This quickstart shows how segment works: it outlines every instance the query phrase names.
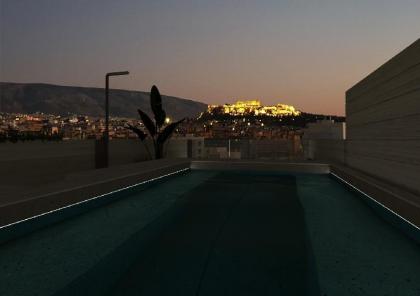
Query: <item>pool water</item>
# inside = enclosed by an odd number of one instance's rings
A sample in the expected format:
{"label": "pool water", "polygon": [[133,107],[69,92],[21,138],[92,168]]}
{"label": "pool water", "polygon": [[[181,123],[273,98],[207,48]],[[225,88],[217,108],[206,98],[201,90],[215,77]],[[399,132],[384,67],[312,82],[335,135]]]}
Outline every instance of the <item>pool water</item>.
{"label": "pool water", "polygon": [[401,232],[377,216],[359,195],[349,190],[328,175],[296,175],[259,172],[244,172],[192,171],[151,185],[113,194],[113,202],[0,245],[0,295],[315,295],[420,295],[420,246]]}

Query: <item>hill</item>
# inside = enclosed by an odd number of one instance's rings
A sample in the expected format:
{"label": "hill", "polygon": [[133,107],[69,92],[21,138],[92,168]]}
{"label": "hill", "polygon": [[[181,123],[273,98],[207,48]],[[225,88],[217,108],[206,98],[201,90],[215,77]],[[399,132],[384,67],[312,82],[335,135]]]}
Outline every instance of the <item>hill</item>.
{"label": "hill", "polygon": [[[63,115],[74,114],[93,116],[104,116],[104,89],[100,88],[83,87],[63,86],[47,84],[29,83],[10,83],[0,82],[0,112],[15,113],[30,113],[41,112],[49,114]],[[134,118],[138,116],[136,111],[139,107],[146,112],[151,113],[149,97],[149,93],[147,92],[112,89],[110,92],[110,115],[113,116]],[[162,96],[164,108],[169,116],[174,119],[178,119],[184,117],[196,118],[201,112],[206,110],[207,105],[203,103],[175,97],[167,96]]]}

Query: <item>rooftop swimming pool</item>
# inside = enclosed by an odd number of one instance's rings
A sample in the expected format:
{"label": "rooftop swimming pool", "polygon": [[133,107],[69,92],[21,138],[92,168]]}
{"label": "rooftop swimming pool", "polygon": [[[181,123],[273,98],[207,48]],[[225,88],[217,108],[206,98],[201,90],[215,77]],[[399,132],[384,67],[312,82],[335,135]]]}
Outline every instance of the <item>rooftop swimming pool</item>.
{"label": "rooftop swimming pool", "polygon": [[[378,214],[382,210],[369,205],[369,201],[359,193],[345,186],[331,175],[311,174],[292,174],[257,171],[223,171],[189,170],[150,182],[144,183],[0,229],[0,295],[325,295],[420,295],[420,244]],[[419,231],[414,227],[406,225],[414,232]]]}

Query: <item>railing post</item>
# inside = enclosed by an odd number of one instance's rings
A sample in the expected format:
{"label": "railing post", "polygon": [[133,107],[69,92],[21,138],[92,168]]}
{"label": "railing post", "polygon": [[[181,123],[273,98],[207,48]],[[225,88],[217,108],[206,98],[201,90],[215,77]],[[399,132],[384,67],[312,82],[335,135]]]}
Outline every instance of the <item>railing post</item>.
{"label": "railing post", "polygon": [[228,139],[228,157],[230,160],[231,156],[231,141],[232,140]]}

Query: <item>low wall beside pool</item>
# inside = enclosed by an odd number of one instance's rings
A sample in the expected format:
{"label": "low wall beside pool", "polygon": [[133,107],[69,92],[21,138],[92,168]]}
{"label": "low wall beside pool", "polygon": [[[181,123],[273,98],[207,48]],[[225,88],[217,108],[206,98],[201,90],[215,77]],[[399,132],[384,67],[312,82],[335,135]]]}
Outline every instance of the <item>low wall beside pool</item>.
{"label": "low wall beside pool", "polygon": [[28,196],[18,196],[8,195],[3,192],[3,201],[0,205],[0,226],[8,224],[37,215],[76,203],[129,186],[177,172],[190,169],[190,161],[186,160],[178,160],[162,159],[160,160],[147,161],[135,164],[117,166],[103,169],[89,170],[68,175],[65,179],[44,186],[38,192],[34,191]]}

